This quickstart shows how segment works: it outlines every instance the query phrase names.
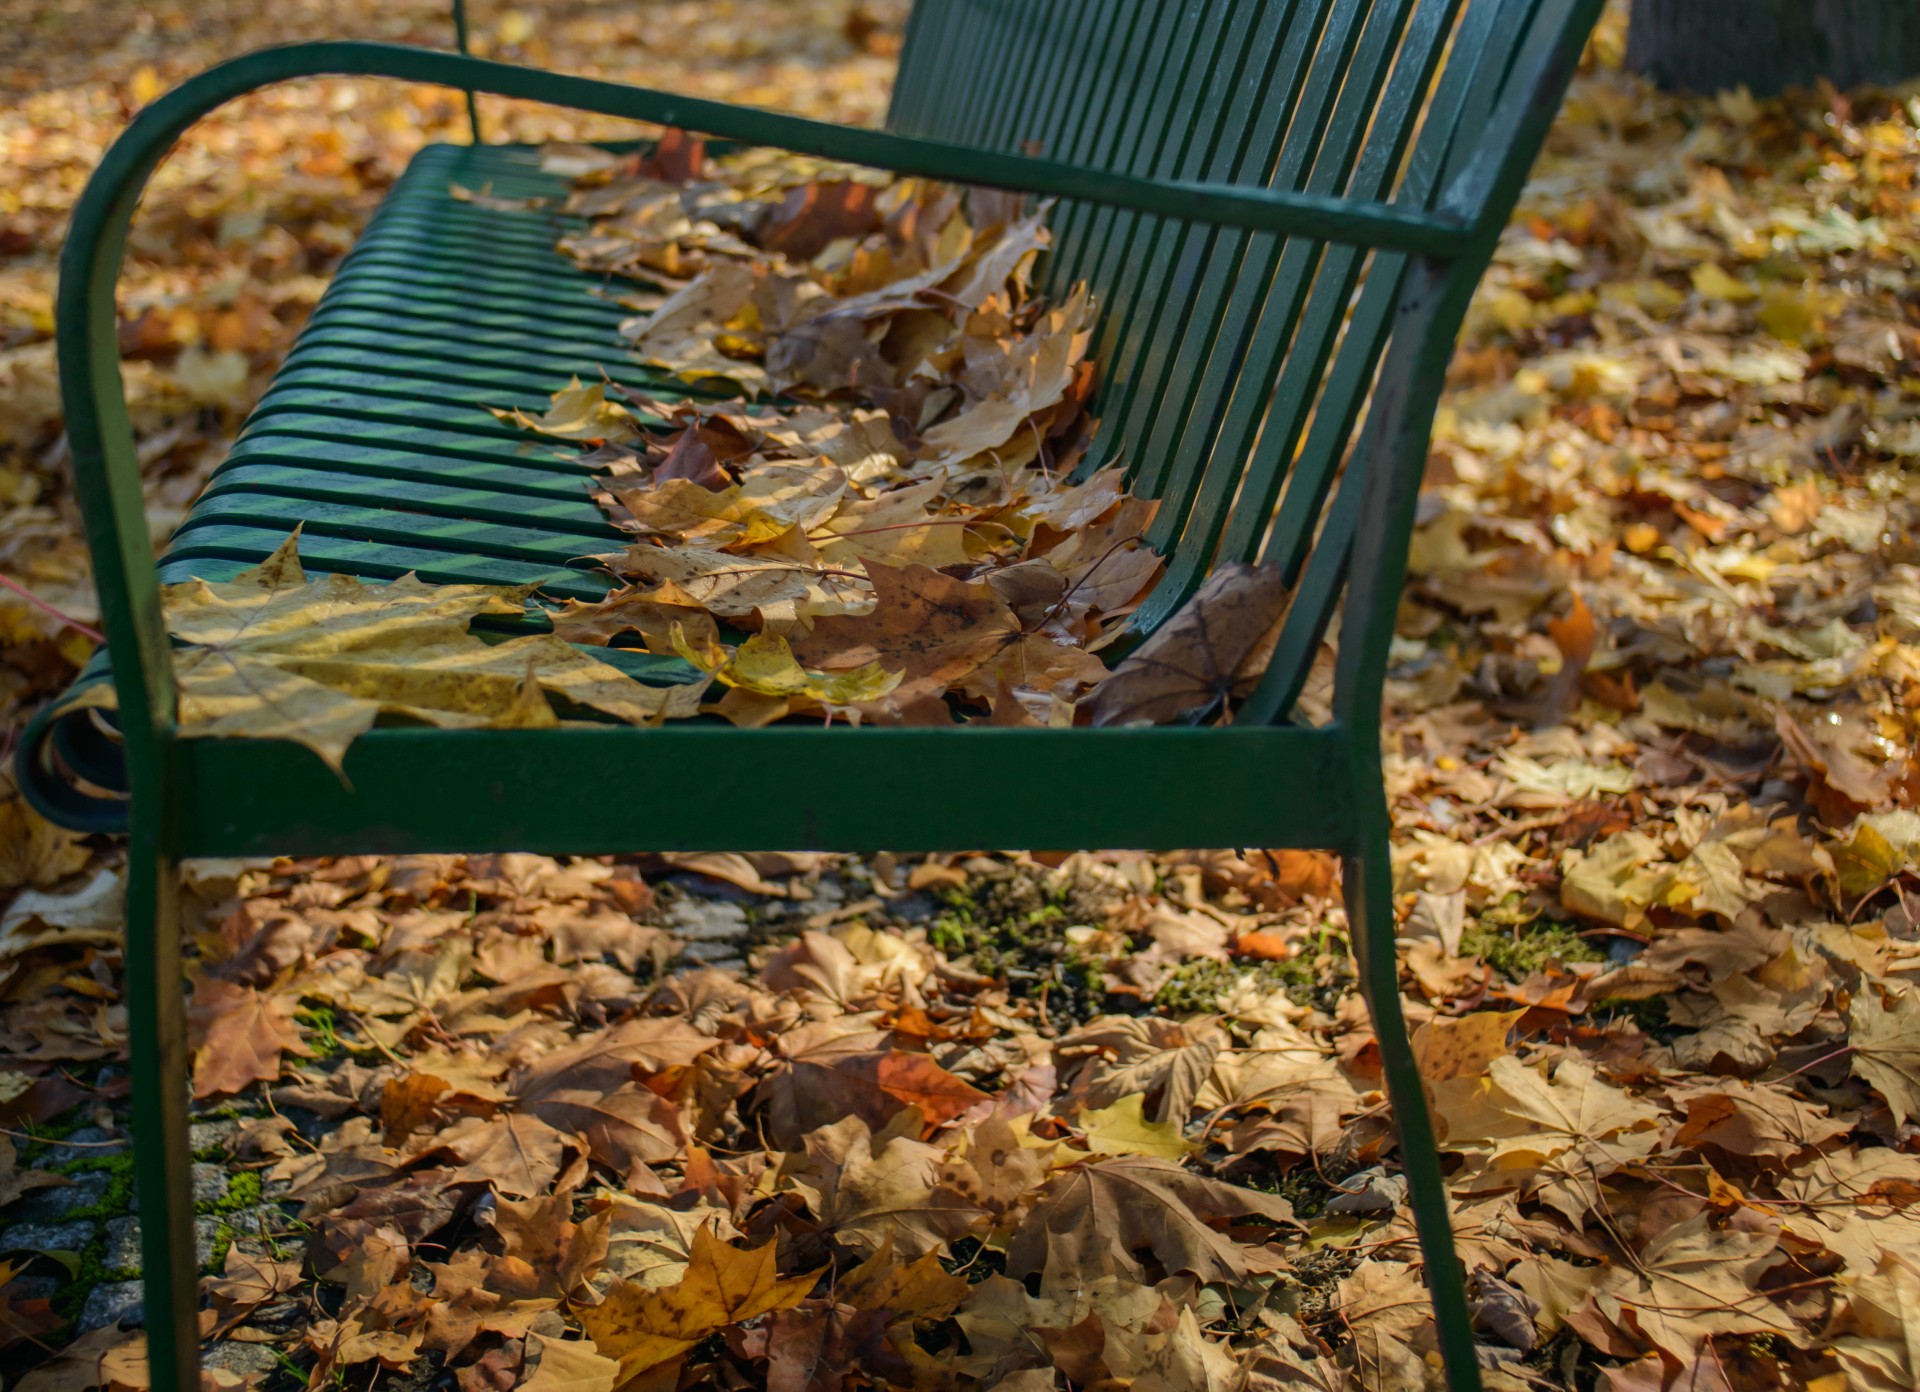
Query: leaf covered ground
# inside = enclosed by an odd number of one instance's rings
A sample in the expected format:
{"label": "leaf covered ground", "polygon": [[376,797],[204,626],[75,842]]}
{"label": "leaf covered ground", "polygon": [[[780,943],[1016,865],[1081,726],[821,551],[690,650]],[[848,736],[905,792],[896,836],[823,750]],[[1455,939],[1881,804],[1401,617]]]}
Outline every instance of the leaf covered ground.
{"label": "leaf covered ground", "polygon": [[[419,857],[190,867],[197,1174],[215,1380],[222,1385],[508,1388],[1386,1388],[1430,1384],[1432,1338],[1370,1032],[1350,972],[1335,866],[1324,856],[1251,850],[1170,857]],[[1920,708],[1920,368],[1919,94],[1809,92],[1778,102],[1661,98],[1613,70],[1619,16],[1605,26],[1474,310],[1438,426],[1392,673],[1388,743],[1406,994],[1445,1143],[1489,1381],[1503,1387],[1898,1389],[1919,1383],[1920,1009],[1916,713]],[[176,521],[359,224],[411,150],[460,116],[447,97],[338,81],[257,98],[209,125],[164,175],[137,237],[122,319],[157,533]],[[143,1385],[136,1333],[117,1326],[139,1256],[128,1195],[115,846],[58,833],[0,802],[2,1120],[0,1358],[36,1392]],[[259,42],[343,31],[439,41],[435,5],[263,17],[255,7],[127,10],[120,25],[43,5],[10,7],[0,237],[1,573],[67,617],[0,594],[10,720],[58,693],[90,648],[84,559],[65,486],[46,315],[59,222],[105,138],[168,81]],[[898,16],[877,6],[736,4],[504,10],[482,22],[494,52],[858,120],[880,111]],[[518,137],[578,141],[602,129],[503,107],[495,119]]]}

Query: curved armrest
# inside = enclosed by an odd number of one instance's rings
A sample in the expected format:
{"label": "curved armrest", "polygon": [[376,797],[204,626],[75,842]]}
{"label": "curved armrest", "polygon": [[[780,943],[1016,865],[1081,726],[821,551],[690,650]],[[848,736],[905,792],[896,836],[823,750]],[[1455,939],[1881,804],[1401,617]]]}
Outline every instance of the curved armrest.
{"label": "curved armrest", "polygon": [[168,645],[118,361],[114,289],[131,214],[155,165],[192,123],[232,98],[283,80],[324,75],[381,76],[538,101],[947,181],[1078,199],[1169,218],[1447,257],[1466,246],[1469,226],[1457,216],[1257,188],[1147,179],[1037,158],[901,136],[592,79],[555,74],[414,47],[360,42],[321,42],[266,49],[212,68],[146,107],[109,149],[78,202],[61,260],[57,313],[58,359],[76,476],[128,739],[172,726],[174,706]]}

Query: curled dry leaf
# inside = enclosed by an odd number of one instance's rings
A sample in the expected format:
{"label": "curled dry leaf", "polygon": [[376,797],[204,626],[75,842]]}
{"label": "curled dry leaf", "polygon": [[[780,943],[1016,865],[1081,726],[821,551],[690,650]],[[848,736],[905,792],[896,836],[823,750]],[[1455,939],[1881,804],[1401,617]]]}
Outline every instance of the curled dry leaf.
{"label": "curled dry leaf", "polygon": [[1265,640],[1284,616],[1290,591],[1275,568],[1231,563],[1218,568],[1194,595],[1115,669],[1086,701],[1095,725],[1161,724],[1198,719],[1226,708],[1233,696],[1245,694],[1260,669],[1254,664]]}

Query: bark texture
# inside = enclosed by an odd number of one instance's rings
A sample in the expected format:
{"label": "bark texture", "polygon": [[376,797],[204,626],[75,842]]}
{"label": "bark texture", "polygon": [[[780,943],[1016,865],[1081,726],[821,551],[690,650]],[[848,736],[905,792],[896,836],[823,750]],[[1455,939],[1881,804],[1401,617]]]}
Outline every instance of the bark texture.
{"label": "bark texture", "polygon": [[1633,0],[1626,62],[1665,88],[1709,92],[1745,85],[1759,96],[1825,78],[1841,88],[1867,82],[1894,83],[1920,75],[1920,0]]}

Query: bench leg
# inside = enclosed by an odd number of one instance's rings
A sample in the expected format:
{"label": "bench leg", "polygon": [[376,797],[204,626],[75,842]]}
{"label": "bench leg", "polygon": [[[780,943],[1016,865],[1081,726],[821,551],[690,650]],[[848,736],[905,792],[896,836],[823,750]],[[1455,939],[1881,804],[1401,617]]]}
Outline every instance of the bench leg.
{"label": "bench leg", "polygon": [[199,1294],[187,1109],[188,1089],[177,867],[164,850],[160,809],[146,810],[136,798],[131,822],[127,872],[125,969],[136,1190],[139,1198],[145,1323],[154,1392],[198,1392]]}
{"label": "bench leg", "polygon": [[1471,1315],[1449,1215],[1449,1201],[1432,1121],[1400,1003],[1391,871],[1385,823],[1365,838],[1363,853],[1344,860],[1343,885],[1353,949],[1381,1052],[1386,1088],[1396,1127],[1450,1392],[1481,1392],[1482,1386],[1472,1332]]}

